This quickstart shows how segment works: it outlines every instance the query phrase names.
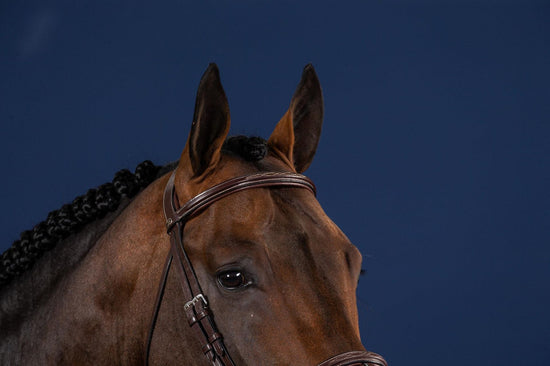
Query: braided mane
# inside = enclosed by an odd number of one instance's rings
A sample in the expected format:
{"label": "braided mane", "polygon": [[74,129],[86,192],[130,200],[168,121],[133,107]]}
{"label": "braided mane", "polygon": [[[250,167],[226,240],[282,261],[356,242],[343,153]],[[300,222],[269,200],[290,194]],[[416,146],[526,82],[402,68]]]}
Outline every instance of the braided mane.
{"label": "braided mane", "polygon": [[35,262],[46,252],[52,249],[56,244],[70,235],[79,231],[83,226],[103,217],[109,212],[116,211],[123,197],[131,198],[157,178],[161,167],[155,165],[150,161],[146,160],[138,165],[133,173],[126,169],[118,171],[111,182],[105,183],[97,188],[88,190],[86,194],[76,197],[71,203],[63,205],[60,209],[50,212],[45,220],[39,223],[33,228],[22,233],[19,238],[0,256],[0,286],[5,284],[14,278],[32,267]]}
{"label": "braided mane", "polygon": [[[138,165],[133,173],[126,169],[122,169],[116,173],[112,181],[95,188],[88,190],[86,194],[76,197],[71,203],[63,205],[60,209],[50,212],[45,220],[39,223],[31,229],[23,232],[18,239],[0,257],[0,287],[31,268],[42,255],[53,248],[61,241],[70,235],[77,232],[86,225],[96,220],[103,218],[107,213],[115,211],[124,197],[131,198],[155,180],[169,171],[174,169],[177,163],[173,163],[163,166],[156,166],[151,161],[147,160]],[[255,161],[260,160],[267,154],[267,143],[264,139],[257,137],[235,136],[227,139],[224,144],[223,151],[240,156],[248,161]]]}

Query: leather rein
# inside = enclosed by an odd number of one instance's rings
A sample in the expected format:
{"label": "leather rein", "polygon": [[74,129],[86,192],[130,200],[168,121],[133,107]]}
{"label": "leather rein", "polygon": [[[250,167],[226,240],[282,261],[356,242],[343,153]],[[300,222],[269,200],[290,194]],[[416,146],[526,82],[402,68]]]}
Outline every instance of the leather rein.
{"label": "leather rein", "polygon": [[[149,365],[150,350],[154,331],[161,305],[171,265],[174,261],[181,279],[180,283],[185,300],[183,308],[194,337],[200,342],[203,352],[213,366],[235,366],[214,321],[212,312],[209,307],[207,297],[203,292],[191,262],[185,250],[183,234],[185,223],[202,212],[207,207],[220,199],[237,192],[248,189],[266,187],[292,187],[309,189],[315,196],[316,192],[315,184],[308,178],[298,173],[274,172],[267,172],[243,176],[227,180],[208,189],[199,194],[180,207],[174,186],[175,174],[175,169],[164,190],[163,203],[167,232],[170,238],[171,248],[167,256],[157,293],[155,305],[146,343],[145,354],[145,364]],[[354,351],[340,354],[323,362],[317,366],[338,366],[367,365],[388,366],[382,356],[366,351]]]}

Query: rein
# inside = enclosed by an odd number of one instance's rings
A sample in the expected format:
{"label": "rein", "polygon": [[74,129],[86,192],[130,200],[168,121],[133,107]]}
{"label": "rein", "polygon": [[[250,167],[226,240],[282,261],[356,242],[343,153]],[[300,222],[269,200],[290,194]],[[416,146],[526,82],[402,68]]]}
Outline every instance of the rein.
{"label": "rein", "polygon": [[[150,350],[154,331],[165,289],[169,271],[174,260],[181,279],[180,284],[186,301],[183,308],[194,336],[200,343],[203,352],[213,366],[236,366],[228,352],[214,321],[212,312],[209,307],[207,297],[203,292],[191,262],[185,250],[183,231],[186,222],[199,214],[211,204],[231,194],[248,189],[266,187],[292,187],[309,189],[315,196],[316,192],[315,184],[308,178],[298,173],[267,172],[238,177],[225,181],[206,190],[196,196],[180,207],[174,186],[175,176],[175,170],[168,181],[164,192],[163,203],[167,232],[170,238],[171,248],[165,263],[158,290],[150,328],[148,333],[145,357],[145,364],[149,365]],[[373,365],[382,366],[388,366],[383,358],[375,353],[364,351],[353,351],[341,354],[322,362],[319,366]]]}

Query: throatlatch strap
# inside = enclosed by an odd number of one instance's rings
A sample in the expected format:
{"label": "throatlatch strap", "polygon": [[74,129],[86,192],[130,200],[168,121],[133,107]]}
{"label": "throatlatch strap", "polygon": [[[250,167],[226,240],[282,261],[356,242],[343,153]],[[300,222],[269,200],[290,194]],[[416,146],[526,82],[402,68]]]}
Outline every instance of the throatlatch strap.
{"label": "throatlatch strap", "polygon": [[166,285],[168,275],[171,265],[173,258],[170,252],[166,260],[162,274],[157,292],[155,304],[150,328],[148,333],[146,346],[145,353],[145,365],[148,366],[149,362],[150,350],[152,339],[153,334],[158,317]]}

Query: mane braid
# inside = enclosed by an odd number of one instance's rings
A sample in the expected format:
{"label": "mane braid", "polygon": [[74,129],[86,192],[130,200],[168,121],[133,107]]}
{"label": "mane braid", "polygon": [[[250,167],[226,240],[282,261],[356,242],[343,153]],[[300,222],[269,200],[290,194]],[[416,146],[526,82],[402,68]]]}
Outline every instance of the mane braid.
{"label": "mane braid", "polygon": [[[57,245],[60,241],[77,232],[84,226],[96,220],[117,209],[123,197],[131,198],[157,178],[167,172],[175,168],[177,161],[162,167],[155,166],[151,161],[147,160],[137,165],[134,175],[128,169],[123,169],[116,173],[112,182],[106,183],[97,188],[88,190],[86,194],[76,197],[71,203],[64,205],[59,209],[49,213],[46,219],[30,230],[24,231],[16,241],[0,257],[0,287],[6,284],[16,277],[31,268],[42,255]],[[226,140],[222,148],[225,152],[237,155],[248,161],[259,161],[267,155],[268,149],[267,141],[259,137],[233,136]]]}
{"label": "mane braid", "polygon": [[86,194],[76,197],[71,203],[63,205],[60,209],[50,212],[45,220],[36,225],[33,229],[24,231],[16,241],[0,257],[0,286],[8,283],[14,278],[32,267],[39,257],[52,248],[63,239],[76,232],[85,225],[103,217],[109,212],[116,211],[123,197],[131,198],[157,178],[162,173],[166,172],[171,166],[162,167],[156,166],[150,161],[146,160],[138,165],[133,173],[126,169],[118,171],[111,182],[105,183],[97,188],[88,190]]}

